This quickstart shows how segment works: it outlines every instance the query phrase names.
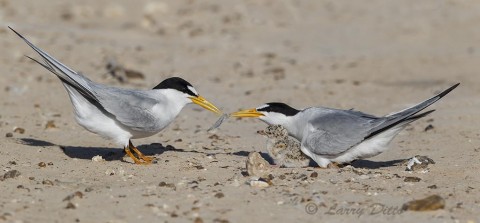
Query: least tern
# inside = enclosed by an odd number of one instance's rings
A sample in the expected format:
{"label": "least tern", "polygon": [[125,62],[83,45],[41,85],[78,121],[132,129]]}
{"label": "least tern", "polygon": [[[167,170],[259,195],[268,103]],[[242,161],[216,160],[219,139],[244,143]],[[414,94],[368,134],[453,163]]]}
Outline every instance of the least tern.
{"label": "least tern", "polygon": [[[124,146],[124,150],[133,160],[137,164],[149,164],[154,158],[143,155],[132,143],[130,139],[149,137],[159,132],[169,125],[186,105],[192,102],[210,111],[220,114],[220,110],[200,95],[190,83],[179,77],[174,77],[166,79],[150,90],[133,90],[114,87],[96,83],[79,73],[69,68],[33,44],[16,31],[9,27],[14,32],[42,57],[45,64],[27,56],[57,76],[61,81],[67,91],[73,106],[76,122],[89,131],[108,139],[112,139],[117,143]],[[132,152],[138,155],[138,159]]]}
{"label": "least tern", "polygon": [[348,163],[354,160],[372,157],[384,152],[393,138],[410,123],[433,112],[434,110],[427,111],[419,114],[419,112],[436,102],[458,86],[458,83],[431,98],[409,108],[381,117],[376,116],[353,110],[344,110],[322,107],[312,107],[301,110],[297,110],[283,103],[268,103],[256,108],[239,111],[231,114],[234,117],[253,117],[258,118],[270,125],[281,125],[285,127],[290,135],[298,140],[301,144],[301,151],[311,158],[321,167],[325,168],[332,162],[337,164]]}

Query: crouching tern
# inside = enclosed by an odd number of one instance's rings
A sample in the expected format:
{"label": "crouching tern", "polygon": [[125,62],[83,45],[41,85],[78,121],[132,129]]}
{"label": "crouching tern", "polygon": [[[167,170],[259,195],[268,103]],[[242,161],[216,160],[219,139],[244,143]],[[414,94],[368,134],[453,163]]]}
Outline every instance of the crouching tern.
{"label": "crouching tern", "polygon": [[384,152],[393,138],[410,123],[433,112],[434,110],[418,113],[436,102],[458,86],[458,83],[431,98],[411,107],[405,109],[382,117],[378,117],[368,114],[353,110],[344,110],[322,107],[312,107],[302,110],[298,110],[283,103],[268,103],[253,109],[244,110],[232,113],[231,116],[236,117],[253,117],[258,118],[270,125],[281,125],[285,127],[290,135],[298,140],[301,145],[301,151],[315,161],[319,166],[324,168],[333,162],[337,164],[348,163],[354,160],[372,157]]}
{"label": "crouching tern", "polygon": [[150,90],[134,90],[118,88],[96,83],[79,73],[69,68],[33,44],[16,31],[9,27],[14,32],[21,38],[35,51],[41,56],[45,63],[40,62],[32,58],[28,57],[56,75],[62,82],[67,91],[73,106],[76,122],[89,131],[108,139],[112,139],[117,143],[124,146],[124,150],[133,160],[137,164],[149,164],[154,158],[143,155],[132,143],[130,139],[149,137],[159,132],[169,125],[186,105],[193,102],[210,111],[220,114],[221,112],[217,107],[199,95],[193,86],[182,78],[174,77],[166,79]]}

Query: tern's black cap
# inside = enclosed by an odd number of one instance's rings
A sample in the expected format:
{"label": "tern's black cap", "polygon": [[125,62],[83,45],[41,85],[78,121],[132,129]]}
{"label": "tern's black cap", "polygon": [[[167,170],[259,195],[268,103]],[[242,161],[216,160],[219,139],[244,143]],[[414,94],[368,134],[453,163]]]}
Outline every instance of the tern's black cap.
{"label": "tern's black cap", "polygon": [[191,90],[193,87],[190,83],[183,79],[179,77],[172,77],[166,79],[153,88],[154,89],[174,89],[192,96],[198,96],[197,93],[196,93]]}
{"label": "tern's black cap", "polygon": [[266,103],[266,105],[261,107],[257,108],[257,111],[270,112],[274,112],[283,114],[287,116],[292,116],[296,115],[299,111],[299,110],[293,108],[286,104],[277,102],[272,102],[270,103]]}

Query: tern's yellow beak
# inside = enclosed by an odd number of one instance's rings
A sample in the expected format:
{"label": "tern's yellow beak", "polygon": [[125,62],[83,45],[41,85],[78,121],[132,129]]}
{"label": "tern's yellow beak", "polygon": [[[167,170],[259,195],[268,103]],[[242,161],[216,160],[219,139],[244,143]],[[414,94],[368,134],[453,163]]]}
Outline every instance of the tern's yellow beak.
{"label": "tern's yellow beak", "polygon": [[259,112],[255,109],[246,109],[248,110],[244,110],[232,113],[231,116],[234,117],[258,117],[263,116],[265,115]]}
{"label": "tern's yellow beak", "polygon": [[195,97],[191,97],[189,98],[193,101],[192,102],[206,109],[215,113],[220,114],[222,113],[218,108],[201,96],[197,96]]}

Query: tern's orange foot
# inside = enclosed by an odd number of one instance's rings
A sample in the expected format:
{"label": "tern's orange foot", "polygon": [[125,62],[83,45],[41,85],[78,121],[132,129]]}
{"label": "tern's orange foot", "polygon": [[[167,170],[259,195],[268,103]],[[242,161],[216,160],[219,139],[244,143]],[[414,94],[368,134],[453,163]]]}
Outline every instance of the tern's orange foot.
{"label": "tern's orange foot", "polygon": [[139,158],[140,159],[150,164],[154,159],[154,157],[148,156],[146,156],[140,151],[135,147],[130,148],[136,153]]}
{"label": "tern's orange foot", "polygon": [[[134,146],[130,140],[129,141],[128,150],[132,156],[128,155],[133,159],[133,157],[135,157],[134,161],[137,164],[151,164],[154,159],[154,157],[145,156],[145,155]],[[133,151],[138,157],[137,159],[132,153],[130,150],[134,150]],[[127,146],[125,150],[127,151]],[[126,153],[128,154],[128,152]]]}
{"label": "tern's orange foot", "polygon": [[152,162],[155,158],[156,157],[148,156],[140,156],[140,159],[144,160],[145,162],[152,163]]}
{"label": "tern's orange foot", "polygon": [[129,157],[133,160],[135,164],[146,165],[151,164],[151,160],[149,161],[145,161],[147,160],[137,158],[131,151],[130,148],[126,147],[125,146],[124,150]]}
{"label": "tern's orange foot", "polygon": [[144,157],[139,157],[139,158],[141,161],[141,163],[135,163],[137,164],[141,164],[146,165],[151,164],[154,158],[146,156],[142,156]]}
{"label": "tern's orange foot", "polygon": [[151,164],[151,160],[150,162],[142,161],[135,161],[135,164],[142,165],[147,165]]}

